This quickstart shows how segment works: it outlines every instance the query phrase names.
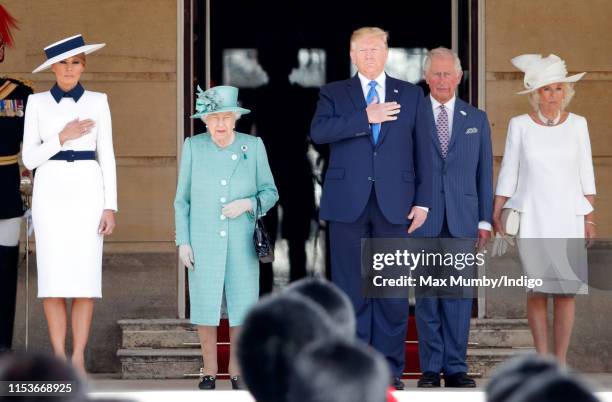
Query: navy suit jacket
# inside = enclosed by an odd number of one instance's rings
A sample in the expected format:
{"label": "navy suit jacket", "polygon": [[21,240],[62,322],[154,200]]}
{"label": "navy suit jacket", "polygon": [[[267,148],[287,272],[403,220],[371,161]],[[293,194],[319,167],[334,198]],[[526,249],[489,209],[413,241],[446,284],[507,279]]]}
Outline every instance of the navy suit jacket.
{"label": "navy suit jacket", "polygon": [[330,145],[330,161],[325,177],[319,217],[324,220],[348,223],[355,222],[363,212],[373,188],[382,213],[389,222],[395,224],[409,224],[407,217],[412,206],[430,207],[432,194],[431,185],[432,154],[430,134],[427,130],[427,124],[419,111],[424,100],[420,87],[386,76],[385,102],[397,101],[402,107],[397,120],[382,123],[378,143],[374,145],[366,111],[366,103],[359,78],[356,74],[352,79],[330,83],[321,88],[318,104],[311,126],[311,138],[316,143]]}
{"label": "navy suit jacket", "polygon": [[492,224],[493,194],[493,182],[492,149],[490,127],[486,113],[457,98],[455,104],[450,142],[446,159],[442,158],[440,145],[437,133],[432,108],[431,99],[428,95],[423,101],[423,112],[427,117],[430,140],[433,146],[433,180],[432,185],[433,195],[431,208],[426,221],[414,234],[418,236],[435,237],[440,234],[445,213],[449,230],[452,236],[474,238],[478,236],[478,221],[486,221]]}

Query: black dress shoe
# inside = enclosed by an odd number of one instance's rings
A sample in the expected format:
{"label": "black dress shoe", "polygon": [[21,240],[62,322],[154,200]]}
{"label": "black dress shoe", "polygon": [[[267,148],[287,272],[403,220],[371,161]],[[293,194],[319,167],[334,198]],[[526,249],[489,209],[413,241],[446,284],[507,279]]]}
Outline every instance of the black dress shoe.
{"label": "black dress shoe", "polygon": [[234,390],[243,390],[244,388],[241,377],[237,375],[230,378],[230,379],[233,391]]}
{"label": "black dress shoe", "polygon": [[451,375],[445,376],[445,387],[466,388],[475,388],[477,383],[465,373],[457,373]]}
{"label": "black dress shoe", "polygon": [[423,376],[418,380],[417,385],[418,388],[436,388],[440,387],[440,377],[438,373],[432,372],[425,372],[421,375]]}
{"label": "black dress shoe", "polygon": [[404,390],[405,386],[404,381],[403,383],[399,377],[394,377],[392,380],[391,386],[397,390]]}
{"label": "black dress shoe", "polygon": [[209,375],[204,375],[201,379],[200,383],[198,384],[198,388],[202,390],[214,390],[216,387],[216,380],[215,376]]}

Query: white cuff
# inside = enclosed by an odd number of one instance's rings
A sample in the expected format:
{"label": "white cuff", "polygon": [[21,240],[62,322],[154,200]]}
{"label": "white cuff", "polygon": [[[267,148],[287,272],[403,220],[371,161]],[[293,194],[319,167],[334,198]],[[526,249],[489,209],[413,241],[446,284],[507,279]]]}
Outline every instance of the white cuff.
{"label": "white cuff", "polygon": [[492,231],[492,226],[489,222],[485,221],[480,221],[478,224],[478,229],[490,231]]}

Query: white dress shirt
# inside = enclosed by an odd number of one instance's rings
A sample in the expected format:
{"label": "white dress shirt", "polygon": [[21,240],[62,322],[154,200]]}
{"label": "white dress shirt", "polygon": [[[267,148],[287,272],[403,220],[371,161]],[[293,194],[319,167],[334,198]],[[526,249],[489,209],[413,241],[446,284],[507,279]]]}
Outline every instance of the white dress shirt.
{"label": "white dress shirt", "polygon": [[[443,104],[445,108],[446,108],[448,117],[449,129],[449,141],[452,136],[453,120],[456,98],[454,95],[450,100]],[[431,103],[433,112],[434,120],[436,122],[441,111],[440,107],[442,104],[438,101],[430,94]]]}
{"label": "white dress shirt", "polygon": [[[373,80],[377,82],[376,89],[378,94],[378,98],[380,104],[385,102],[385,95],[386,75],[384,71],[378,76]],[[367,96],[371,88],[369,84],[372,80],[369,79],[360,73],[358,75],[362,88],[364,94],[364,98],[367,99]]]}
{"label": "white dress shirt", "polygon": [[[454,112],[456,100],[456,96],[453,96],[450,100],[443,104],[447,110],[448,119],[449,127],[449,141],[452,137],[452,133]],[[438,117],[441,112],[440,106],[443,105],[438,101],[430,94],[431,101],[433,114],[435,123],[437,121]],[[483,230],[492,231],[492,226],[489,222],[485,221],[480,221],[478,224],[478,228]]]}

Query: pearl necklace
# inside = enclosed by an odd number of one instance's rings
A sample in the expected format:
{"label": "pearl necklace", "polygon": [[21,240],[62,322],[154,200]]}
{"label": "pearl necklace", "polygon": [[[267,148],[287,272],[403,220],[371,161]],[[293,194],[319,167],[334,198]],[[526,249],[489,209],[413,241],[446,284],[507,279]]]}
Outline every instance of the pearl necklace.
{"label": "pearl necklace", "polygon": [[559,111],[556,118],[554,119],[550,119],[546,117],[542,114],[540,110],[538,110],[538,116],[540,120],[540,121],[544,122],[547,126],[552,126],[557,125],[560,120],[561,116],[561,111]]}

